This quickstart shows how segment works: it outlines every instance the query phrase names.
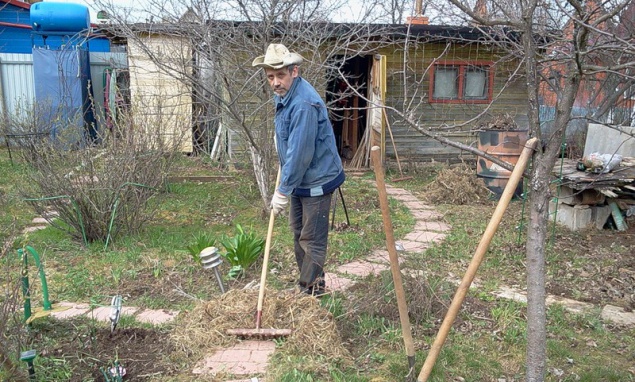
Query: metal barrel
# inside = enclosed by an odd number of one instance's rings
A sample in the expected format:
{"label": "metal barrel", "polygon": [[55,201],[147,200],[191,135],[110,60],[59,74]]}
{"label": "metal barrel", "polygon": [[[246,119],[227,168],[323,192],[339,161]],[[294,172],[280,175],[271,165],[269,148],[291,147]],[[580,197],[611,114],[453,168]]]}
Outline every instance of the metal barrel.
{"label": "metal barrel", "polygon": [[[496,158],[500,159],[513,165],[517,163],[524,146],[528,139],[528,134],[527,130],[483,130],[478,133],[478,148],[482,151]],[[511,172],[497,164],[483,157],[477,157],[477,177],[482,178],[487,188],[494,192],[499,198],[508,182]],[[522,195],[523,186],[521,179],[513,195],[518,197]]]}

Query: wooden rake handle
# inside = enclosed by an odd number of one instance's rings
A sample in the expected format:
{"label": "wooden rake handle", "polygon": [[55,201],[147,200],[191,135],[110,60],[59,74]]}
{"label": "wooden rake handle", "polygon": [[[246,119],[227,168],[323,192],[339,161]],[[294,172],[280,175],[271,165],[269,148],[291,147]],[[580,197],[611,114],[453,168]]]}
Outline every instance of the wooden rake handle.
{"label": "wooden rake handle", "polygon": [[418,382],[426,382],[430,374],[451,327],[457,315],[471,284],[502,218],[504,213],[510,202],[532,154],[534,149],[539,140],[535,137],[526,142],[525,146],[502,194],[498,204],[475,252],[461,283],[457,289],[453,299],[435,340],[428,354],[418,378]]}
{"label": "wooden rake handle", "polygon": [[[266,239],[264,255],[260,283],[256,316],[256,330],[261,328],[262,313],[265,291],[265,287],[267,274],[271,243],[275,219],[275,214],[272,207],[270,214]],[[279,184],[281,175],[281,170],[279,165],[275,184],[274,191],[275,193]]]}

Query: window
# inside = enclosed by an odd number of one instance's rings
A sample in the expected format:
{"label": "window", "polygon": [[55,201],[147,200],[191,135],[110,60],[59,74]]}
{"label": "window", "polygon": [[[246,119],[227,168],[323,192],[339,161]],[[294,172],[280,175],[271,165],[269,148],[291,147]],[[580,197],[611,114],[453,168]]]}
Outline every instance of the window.
{"label": "window", "polygon": [[486,103],[491,101],[492,95],[493,73],[490,63],[466,63],[443,62],[434,65],[431,77],[430,102],[463,103]]}

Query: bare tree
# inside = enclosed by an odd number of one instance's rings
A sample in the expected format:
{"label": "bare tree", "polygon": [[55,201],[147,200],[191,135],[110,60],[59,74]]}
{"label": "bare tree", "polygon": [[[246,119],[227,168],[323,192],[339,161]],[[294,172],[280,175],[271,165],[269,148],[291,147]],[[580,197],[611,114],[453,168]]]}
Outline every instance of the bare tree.
{"label": "bare tree", "polygon": [[[451,9],[444,3],[439,6],[452,20],[461,19],[480,28],[484,34],[493,40],[506,41],[501,46],[509,51],[510,56],[521,57],[524,77],[527,85],[528,117],[531,136],[539,137],[543,147],[534,154],[529,186],[529,220],[526,245],[528,305],[528,332],[526,381],[544,381],[546,362],[545,248],[547,237],[551,174],[568,126],[575,117],[573,113],[574,107],[586,93],[581,91],[583,84],[596,86],[606,91],[597,99],[587,99],[588,104],[598,105],[596,112],[589,114],[598,118],[606,114],[632,85],[635,53],[632,32],[621,32],[610,24],[622,17],[627,24],[632,11],[627,11],[630,1],[580,2],[576,0],[556,1],[488,1],[489,13],[478,12],[468,1],[450,0]],[[546,130],[541,127],[545,122],[540,115],[542,87],[548,87],[557,100],[555,114],[551,129]],[[508,38],[515,33],[519,36],[517,40]]]}
{"label": "bare tree", "polygon": [[[162,75],[174,77],[193,90],[196,120],[209,135],[215,135],[220,128],[240,138],[233,141],[234,154],[246,153],[253,166],[256,183],[262,197],[264,207],[268,206],[271,180],[274,172],[273,118],[272,95],[261,70],[251,67],[251,60],[266,50],[269,43],[280,42],[306,56],[301,68],[301,75],[306,78],[319,90],[325,93],[334,77],[338,75],[345,59],[354,56],[369,54],[381,43],[377,29],[371,30],[367,24],[335,24],[327,22],[342,4],[338,2],[245,0],[222,2],[199,0],[186,3],[172,14],[163,4],[155,3],[151,8],[157,11],[157,20],[180,20],[176,22],[160,23],[127,24],[125,15],[118,15],[116,8],[111,11],[114,33],[139,47],[157,66]],[[170,62],[152,46],[148,37],[159,34],[177,38],[191,55],[191,60]],[[372,31],[375,37],[369,37]]]}

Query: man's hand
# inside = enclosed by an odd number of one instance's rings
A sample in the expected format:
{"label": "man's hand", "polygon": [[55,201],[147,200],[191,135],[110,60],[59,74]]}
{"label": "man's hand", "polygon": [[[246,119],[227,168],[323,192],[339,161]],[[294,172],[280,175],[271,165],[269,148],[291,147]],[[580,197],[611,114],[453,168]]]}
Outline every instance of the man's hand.
{"label": "man's hand", "polygon": [[281,211],[283,211],[288,204],[288,198],[284,195],[280,193],[276,190],[272,198],[271,203],[271,207],[274,213],[274,215],[278,215]]}

